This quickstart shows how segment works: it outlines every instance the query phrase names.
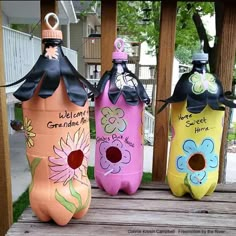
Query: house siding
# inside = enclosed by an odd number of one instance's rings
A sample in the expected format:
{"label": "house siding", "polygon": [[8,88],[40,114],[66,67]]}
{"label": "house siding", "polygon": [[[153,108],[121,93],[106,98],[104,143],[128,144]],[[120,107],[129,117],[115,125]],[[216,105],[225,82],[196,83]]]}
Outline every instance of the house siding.
{"label": "house siding", "polygon": [[[94,33],[96,27],[95,27],[98,22],[94,16],[89,16],[85,17],[80,17],[79,23],[75,24],[70,24],[70,48],[78,52],[78,71],[85,77],[89,77],[88,68],[86,68],[86,64],[85,64],[83,56],[84,56],[83,49],[83,39],[84,37],[88,37],[90,33]],[[61,26],[61,28],[63,35],[63,45],[67,45],[67,30],[66,26]],[[101,32],[97,32],[95,33],[99,33]]]}
{"label": "house siding", "polygon": [[70,38],[71,42],[70,43],[71,49],[72,49],[78,52],[78,69],[81,75],[82,74],[83,76],[87,75],[85,73],[85,66],[83,58],[83,44],[82,39],[86,34],[85,35],[86,27],[87,23],[81,20],[76,24],[71,24],[70,27]]}
{"label": "house siding", "polygon": [[7,16],[6,16],[4,12],[2,12],[2,25],[5,26],[10,27],[9,20]]}

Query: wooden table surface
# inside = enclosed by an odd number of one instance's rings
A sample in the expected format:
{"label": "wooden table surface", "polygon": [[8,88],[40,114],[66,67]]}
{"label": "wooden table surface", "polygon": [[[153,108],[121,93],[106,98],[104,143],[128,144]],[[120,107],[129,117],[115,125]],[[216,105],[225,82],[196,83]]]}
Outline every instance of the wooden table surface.
{"label": "wooden table surface", "polygon": [[137,193],[131,196],[121,193],[116,196],[109,196],[103,191],[97,188],[93,182],[91,206],[86,216],[79,220],[72,219],[65,227],[57,226],[54,222],[44,223],[40,222],[32,212],[31,208],[27,208],[21,216],[17,223],[13,224],[7,234],[8,236],[23,235],[47,236],[52,235],[64,235],[68,236],[77,235],[87,235],[91,236],[100,235],[118,235],[120,236],[127,235],[189,235],[193,236],[198,235],[236,235],[236,184],[219,185],[214,193],[210,196],[206,196],[200,201],[192,200],[188,195],[181,198],[177,198],[172,195],[167,185],[164,185],[152,182],[141,186]]}

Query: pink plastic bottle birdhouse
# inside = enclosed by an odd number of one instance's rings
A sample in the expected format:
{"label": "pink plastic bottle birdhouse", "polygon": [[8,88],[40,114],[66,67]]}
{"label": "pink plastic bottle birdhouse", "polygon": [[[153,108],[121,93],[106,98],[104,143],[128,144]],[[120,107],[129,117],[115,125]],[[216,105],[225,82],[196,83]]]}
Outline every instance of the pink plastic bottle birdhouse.
{"label": "pink plastic bottle birdhouse", "polygon": [[98,186],[106,191],[109,195],[116,195],[120,189],[131,195],[136,192],[141,182],[143,170],[143,125],[144,103],[149,103],[149,99],[142,85],[137,77],[128,69],[126,64],[127,60],[127,54],[123,52],[124,46],[122,39],[116,39],[114,45],[116,51],[112,54],[113,64],[112,69],[104,74],[99,82],[98,87],[100,94],[95,100],[96,135],[95,173],[95,178]]}

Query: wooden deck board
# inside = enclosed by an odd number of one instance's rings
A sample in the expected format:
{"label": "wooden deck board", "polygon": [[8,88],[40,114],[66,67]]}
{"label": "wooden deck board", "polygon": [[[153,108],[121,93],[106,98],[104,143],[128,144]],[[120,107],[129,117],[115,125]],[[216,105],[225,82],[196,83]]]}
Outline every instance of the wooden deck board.
{"label": "wooden deck board", "polygon": [[[139,225],[153,226],[158,225],[164,226],[169,225],[176,226],[180,225],[185,226],[192,226],[194,222],[195,226],[208,226],[220,228],[221,227],[227,227],[231,229],[236,229],[235,219],[236,215],[232,214],[222,216],[222,214],[216,214],[194,213],[189,213],[175,212],[173,215],[173,212],[144,211],[136,210],[107,209],[90,209],[88,213],[83,218],[79,220],[81,222],[79,223],[90,224],[119,225],[128,225],[126,226]],[[28,211],[25,211],[23,216],[19,222],[23,222],[40,223],[36,216],[32,212],[30,208]],[[78,219],[73,219],[69,222],[72,224],[78,223]]]}
{"label": "wooden deck board", "polygon": [[188,195],[181,198],[176,198],[171,194],[167,185],[158,185],[153,183],[141,185],[137,193],[131,196],[121,193],[116,196],[110,196],[96,187],[94,182],[92,182],[92,200],[90,208],[86,216],[81,219],[72,219],[67,226],[63,227],[58,226],[53,222],[43,223],[39,221],[30,208],[26,209],[18,221],[12,226],[8,232],[7,236],[22,235],[67,235],[65,236],[74,235],[142,235],[146,234],[151,235],[202,235],[206,234],[219,235],[236,235],[236,184],[220,186],[220,184],[211,196],[206,196],[200,201],[194,201]]}
{"label": "wooden deck board", "polygon": [[[114,199],[137,199],[152,200],[150,199],[157,200],[174,200],[178,199],[179,203],[181,201],[192,201],[191,197],[187,195],[180,198],[176,198],[176,197],[172,195],[170,191],[158,190],[140,190],[134,195],[130,196],[126,194],[122,193],[116,196],[113,196]],[[232,192],[225,193],[223,192],[216,192],[211,196],[206,196],[200,201],[215,202],[236,202],[236,194]],[[93,191],[93,197],[96,198],[107,198],[107,196],[101,191]]]}
{"label": "wooden deck board", "polygon": [[[169,190],[169,186],[166,184],[164,184],[160,182],[151,181],[153,182],[144,183],[140,185],[139,189],[144,189],[161,190]],[[236,193],[236,183],[228,183],[226,184],[218,184],[216,189],[215,192],[232,192]],[[96,184],[94,180],[92,180],[91,183],[92,187],[96,188]]]}
{"label": "wooden deck board", "polygon": [[36,228],[35,225],[31,223],[25,223],[24,225],[17,223],[12,226],[11,231],[7,236],[16,235],[18,236],[23,235],[28,235],[41,236],[46,233],[49,236],[71,236],[78,235],[89,236],[102,235],[106,236],[117,235],[121,236],[134,235],[163,235],[167,236],[174,235],[185,235],[189,236],[209,234],[212,235],[235,235],[235,231],[227,228],[216,229],[215,227],[199,227],[196,229],[192,227],[185,227],[177,226],[179,227],[163,226],[158,225],[154,227],[144,226],[132,226],[114,225],[110,226],[104,225],[70,224],[64,227],[57,227],[52,223],[43,224],[45,223],[38,224]]}

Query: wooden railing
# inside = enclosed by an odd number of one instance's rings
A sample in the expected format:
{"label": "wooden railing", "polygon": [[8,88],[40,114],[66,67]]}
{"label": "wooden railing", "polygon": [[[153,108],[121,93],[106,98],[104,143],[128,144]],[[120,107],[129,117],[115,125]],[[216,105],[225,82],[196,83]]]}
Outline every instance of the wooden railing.
{"label": "wooden railing", "polygon": [[[7,85],[14,82],[21,78],[25,75],[30,71],[37,60],[41,53],[41,39],[22,32],[11,29],[7,27],[3,26],[3,45],[4,57],[5,81]],[[66,47],[62,47],[64,53],[69,59],[75,68],[77,68],[77,52]],[[20,85],[15,85],[17,86],[10,87],[6,89],[6,93],[10,93],[16,90]]]}

